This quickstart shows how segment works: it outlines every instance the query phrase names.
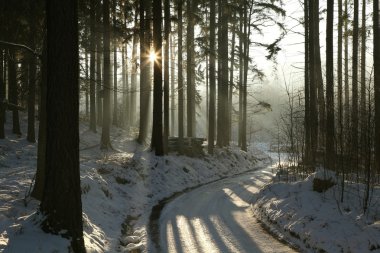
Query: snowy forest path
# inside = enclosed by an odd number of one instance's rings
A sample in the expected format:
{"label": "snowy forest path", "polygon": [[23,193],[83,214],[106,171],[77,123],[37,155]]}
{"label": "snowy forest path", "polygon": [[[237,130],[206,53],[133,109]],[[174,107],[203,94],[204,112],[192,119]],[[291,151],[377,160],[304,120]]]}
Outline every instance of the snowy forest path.
{"label": "snowy forest path", "polygon": [[225,179],[220,181],[203,186],[191,191],[183,194],[166,205],[161,212],[160,222],[160,251],[172,253],[199,252],[213,252],[217,253],[222,252],[238,252],[242,253],[247,252],[274,252],[278,253],[287,252],[296,252],[295,250],[275,239],[265,230],[254,216],[251,210],[251,204],[254,199],[254,194],[265,184],[271,179],[270,166],[260,170],[248,173],[232,178]]}

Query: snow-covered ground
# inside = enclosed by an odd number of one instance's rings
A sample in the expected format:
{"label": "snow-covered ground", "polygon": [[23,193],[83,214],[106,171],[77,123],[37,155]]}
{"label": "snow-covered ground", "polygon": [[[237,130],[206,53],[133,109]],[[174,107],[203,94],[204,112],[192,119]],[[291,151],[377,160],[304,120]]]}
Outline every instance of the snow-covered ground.
{"label": "snow-covered ground", "polygon": [[[89,133],[87,124],[80,124],[81,150],[81,180],[85,242],[88,252],[127,252],[133,249],[139,249],[143,252],[147,250],[148,240],[147,231],[151,210],[160,200],[184,189],[250,170],[268,162],[267,155],[256,149],[246,153],[236,148],[222,149],[217,149],[215,155],[192,158],[173,154],[163,157],[157,157],[146,148],[139,145],[121,129],[114,128],[112,132],[112,141],[115,151],[109,152],[100,152],[99,147],[100,134]],[[36,168],[36,144],[31,144],[26,141],[24,136],[20,137],[11,134],[11,119],[9,114],[6,126],[6,140],[0,140],[0,252],[16,253],[21,252],[57,252],[67,252],[68,241],[60,237],[43,233],[39,227],[40,216],[37,211],[39,202],[29,197],[29,193]],[[25,117],[22,119],[22,132],[26,133]]]}
{"label": "snow-covered ground", "polygon": [[[305,179],[306,180],[291,183],[279,182],[267,185],[255,198],[252,206],[255,214],[272,232],[299,246],[302,251],[309,252],[338,252],[355,253],[380,252],[380,188],[374,188],[371,197],[369,212],[363,215],[363,185],[353,184],[346,184],[344,203],[340,203],[339,183],[322,194],[313,190],[313,178],[325,178],[324,171],[320,170]],[[331,178],[336,182],[336,178],[332,174],[326,177]]]}

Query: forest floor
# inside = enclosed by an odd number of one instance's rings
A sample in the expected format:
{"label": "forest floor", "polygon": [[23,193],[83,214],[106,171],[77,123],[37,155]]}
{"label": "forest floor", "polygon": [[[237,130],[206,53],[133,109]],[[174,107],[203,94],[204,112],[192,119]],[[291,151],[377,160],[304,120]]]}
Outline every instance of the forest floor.
{"label": "forest floor", "polygon": [[[173,154],[163,157],[157,157],[146,147],[138,145],[123,129],[113,128],[111,136],[114,151],[102,152],[99,148],[100,132],[95,134],[89,131],[86,123],[80,123],[80,155],[82,199],[84,226],[84,235],[87,252],[131,252],[146,252],[150,240],[148,235],[149,223],[149,218],[153,206],[157,205],[159,201],[185,189],[261,167],[269,162],[268,156],[257,149],[253,149],[246,153],[241,151],[237,148],[217,149],[214,156],[202,156],[194,158]],[[27,143],[25,136],[18,136],[11,133],[11,119],[6,125],[6,140],[0,140],[0,252],[16,253],[21,252],[67,252],[69,241],[59,236],[46,234],[38,227],[42,218],[38,211],[39,202],[29,196],[36,168],[36,144]],[[22,115],[22,132],[26,133],[26,116]]]}
{"label": "forest floor", "polygon": [[[138,145],[123,129],[113,128],[112,135],[113,151],[103,152],[99,149],[100,132],[95,134],[89,131],[86,123],[80,123],[81,179],[85,243],[88,252],[147,252],[147,245],[153,245],[148,233],[151,210],[162,200],[186,189],[248,171],[262,168],[270,162],[268,155],[255,148],[246,153],[234,147],[226,149],[217,149],[214,156],[204,156],[193,158],[173,154],[163,157],[156,157],[148,148]],[[339,189],[336,185],[323,194],[312,191],[312,179],[322,174],[319,172],[310,176],[305,180],[291,183],[275,182],[266,186],[258,193],[252,195],[252,210],[269,230],[291,243],[298,245],[303,252],[380,252],[380,191],[377,187],[372,190],[369,212],[362,214],[363,185],[348,184],[345,191],[345,202],[339,203]],[[67,252],[69,241],[61,237],[44,233],[39,226],[42,218],[38,211],[39,202],[29,196],[36,168],[36,144],[29,144],[24,137],[11,134],[11,119],[6,125],[6,140],[0,140],[0,252],[16,253],[23,252],[38,253]],[[26,116],[22,115],[22,132],[26,132]]]}

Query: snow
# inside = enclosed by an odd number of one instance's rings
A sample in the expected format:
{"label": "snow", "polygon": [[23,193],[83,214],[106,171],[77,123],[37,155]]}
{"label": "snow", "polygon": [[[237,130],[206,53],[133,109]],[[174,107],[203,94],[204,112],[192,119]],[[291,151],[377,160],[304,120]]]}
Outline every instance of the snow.
{"label": "snow", "polygon": [[268,185],[256,196],[252,207],[256,216],[264,223],[275,233],[280,236],[297,245],[306,252],[352,252],[350,253],[380,252],[380,224],[379,220],[380,216],[379,204],[380,188],[374,189],[371,205],[368,213],[363,214],[362,202],[359,196],[365,186],[352,183],[347,184],[345,194],[346,196],[343,203],[340,203],[339,184],[334,186],[325,192],[319,193],[312,190],[313,178],[332,178],[332,182],[337,180],[333,172],[327,172],[327,176],[324,170],[320,169],[302,181],[292,182],[293,183],[278,182]]}
{"label": "snow", "polygon": [[[88,252],[129,252],[135,250],[147,253],[152,242],[148,235],[149,218],[152,208],[161,200],[186,189],[248,171],[263,168],[268,161],[268,156],[257,149],[252,149],[246,153],[235,148],[217,149],[214,156],[207,155],[196,158],[191,158],[174,154],[163,157],[157,157],[145,147],[138,145],[123,129],[113,128],[111,138],[115,151],[102,152],[99,148],[100,133],[95,134],[89,131],[87,124],[82,122],[80,126],[80,160],[85,244]],[[304,180],[291,183],[279,182],[269,183],[258,192],[252,190],[250,198],[242,198],[251,200],[253,213],[275,234],[296,245],[306,252],[380,252],[380,189],[375,187],[372,193],[369,212],[364,215],[362,211],[363,186],[352,183],[346,185],[346,197],[343,203],[339,202],[339,185],[335,186],[324,193],[312,192],[312,181],[314,177],[322,177],[324,172],[316,172]],[[6,127],[6,139],[0,141],[0,252],[12,253],[25,252],[66,252],[70,242],[60,236],[43,233],[39,225],[42,219],[38,211],[39,202],[29,197],[30,190],[36,167],[36,144],[29,144],[24,137],[11,134],[11,118],[9,113]],[[232,194],[232,189],[224,189],[224,195],[234,196],[235,207],[241,205],[245,208],[247,204],[240,201],[239,196]],[[26,115],[22,115],[22,132],[26,133]],[[259,177],[250,177],[246,184],[259,182]],[[269,145],[259,143],[257,148],[268,151]],[[273,176],[269,168],[264,175],[269,178]],[[245,219],[241,226],[248,226],[249,222]],[[268,153],[276,161],[276,154]],[[260,184],[269,182],[264,179]],[[196,219],[192,222],[202,222]],[[234,221],[227,221],[230,225]],[[235,239],[241,237],[234,235]]]}
{"label": "snow", "polygon": [[[133,249],[138,249],[145,253],[150,242],[147,233],[150,213],[152,208],[161,200],[185,189],[247,171],[261,166],[268,161],[265,154],[256,149],[246,153],[235,147],[224,149],[216,149],[214,156],[204,156],[197,158],[192,158],[173,154],[163,157],[157,157],[145,147],[138,145],[123,129],[113,128],[111,135],[114,151],[104,152],[99,150],[100,131],[96,134],[89,131],[86,123],[81,123],[80,128],[80,164],[85,245],[88,253],[97,252],[128,252]],[[31,144],[26,141],[24,136],[20,137],[11,134],[11,118],[9,113],[6,127],[6,140],[0,140],[0,251],[11,253],[16,252],[67,252],[69,241],[61,237],[44,233],[39,226],[41,219],[38,209],[39,202],[29,197],[29,193],[36,168],[36,144]],[[22,132],[26,134],[26,115],[22,115]]]}

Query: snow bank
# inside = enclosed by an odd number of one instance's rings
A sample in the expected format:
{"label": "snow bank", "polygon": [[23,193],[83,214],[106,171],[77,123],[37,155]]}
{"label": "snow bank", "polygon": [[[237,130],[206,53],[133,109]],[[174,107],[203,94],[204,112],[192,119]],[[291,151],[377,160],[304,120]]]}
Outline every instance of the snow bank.
{"label": "snow bank", "polygon": [[292,183],[286,183],[280,182],[271,184],[262,189],[256,197],[256,201],[252,207],[256,216],[266,225],[281,236],[283,236],[289,241],[296,244],[302,249],[307,252],[352,252],[350,253],[380,252],[380,215],[379,204],[380,189],[375,188],[372,197],[370,212],[365,215],[362,213],[362,209],[360,198],[364,186],[355,184],[348,184],[346,187],[346,196],[343,203],[340,203],[339,185],[335,185],[324,193],[319,193],[312,190],[314,178],[332,178],[333,182],[336,178],[332,172],[327,175],[322,171],[318,171],[303,181]]}
{"label": "snow bank", "polygon": [[[99,148],[100,133],[95,134],[89,131],[87,125],[81,124],[80,128],[81,170],[81,181],[85,243],[88,253],[113,252],[127,252],[134,250],[145,252],[148,242],[147,229],[151,209],[162,199],[187,188],[253,169],[268,161],[267,156],[258,150],[253,150],[247,153],[243,152],[236,148],[216,149],[214,156],[207,156],[196,158],[191,158],[174,154],[163,157],[157,157],[150,151],[139,145],[121,129],[113,128],[111,139],[115,150],[111,152],[102,152]],[[7,139],[0,141],[0,251],[11,253],[16,252],[53,252],[57,253],[66,252],[69,244],[68,240],[55,236],[43,233],[39,227],[40,218],[37,213],[39,202],[27,197],[36,167],[36,144],[30,144],[25,141],[25,137],[21,137],[11,134],[10,119],[6,126]],[[23,132],[26,132],[25,117],[22,121]]]}

